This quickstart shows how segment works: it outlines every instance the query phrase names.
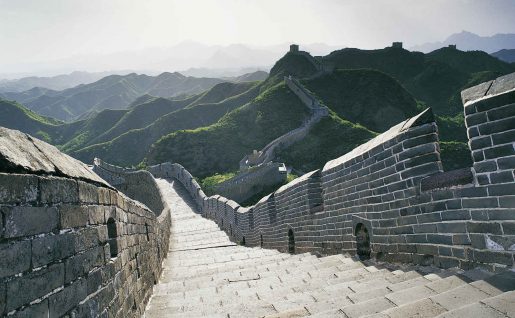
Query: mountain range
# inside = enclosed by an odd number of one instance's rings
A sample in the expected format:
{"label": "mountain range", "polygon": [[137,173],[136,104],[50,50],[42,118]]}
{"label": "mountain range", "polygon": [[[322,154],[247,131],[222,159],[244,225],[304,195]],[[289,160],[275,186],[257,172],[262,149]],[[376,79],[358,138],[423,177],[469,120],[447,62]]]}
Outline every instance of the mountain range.
{"label": "mountain range", "polygon": [[452,34],[446,39],[440,42],[425,43],[420,45],[416,45],[410,48],[410,50],[423,52],[426,53],[451,45],[456,45],[459,50],[467,51],[480,50],[489,53],[493,53],[505,49],[515,49],[515,34],[497,34],[490,36],[482,36],[466,31],[461,31],[463,32]]}
{"label": "mountain range", "polygon": [[[90,162],[95,156],[122,166],[151,164],[166,161],[173,161],[183,165],[196,176],[201,177],[237,170],[239,161],[245,155],[300,125],[308,115],[307,109],[284,83],[283,78],[288,75],[294,76],[324,104],[330,109],[330,115],[315,125],[304,139],[276,152],[277,158],[301,173],[321,167],[326,161],[343,154],[406,118],[431,106],[439,126],[442,159],[446,170],[467,166],[470,161],[460,95],[462,89],[515,71],[515,65],[506,63],[484,52],[466,52],[446,47],[427,54],[391,47],[375,50],[341,49],[324,56],[316,57],[317,63],[334,66],[333,72],[321,73],[305,55],[288,53],[277,61],[266,78],[264,73],[251,74],[229,81],[218,79],[211,87],[173,97],[164,97],[160,88],[169,86],[148,85],[146,92],[134,97],[119,110],[105,109],[74,122],[64,123],[37,114],[18,103],[5,101],[0,102],[0,111],[7,116],[0,117],[0,125],[29,132],[54,144],[71,155],[85,162]],[[113,85],[103,85],[105,91],[119,92],[120,81],[132,87],[150,77],[130,74],[131,81],[110,75],[99,82],[115,80]],[[186,78],[169,72],[164,78]],[[164,83],[177,83],[180,87],[184,81],[169,80]],[[61,94],[65,91],[51,93]]]}
{"label": "mountain range", "polygon": [[172,97],[178,95],[187,95],[200,93],[225,80],[215,78],[202,78],[188,77],[178,73],[163,73],[157,76],[150,76],[142,74],[131,73],[127,75],[111,75],[89,84],[85,84],[59,91],[41,88],[37,87],[23,92],[7,92],[0,95],[6,99],[15,100],[23,104],[38,114],[66,121],[73,121],[92,112],[97,112],[107,109],[124,109],[140,96],[147,94],[158,97]]}
{"label": "mountain range", "polygon": [[131,71],[109,72],[101,72],[93,73],[76,71],[69,74],[66,74],[49,77],[41,77],[33,76],[16,79],[7,80],[7,79],[0,80],[0,93],[13,92],[22,92],[36,87],[49,89],[50,90],[62,90],[82,84],[88,84],[97,81],[106,76],[116,74],[127,74]]}

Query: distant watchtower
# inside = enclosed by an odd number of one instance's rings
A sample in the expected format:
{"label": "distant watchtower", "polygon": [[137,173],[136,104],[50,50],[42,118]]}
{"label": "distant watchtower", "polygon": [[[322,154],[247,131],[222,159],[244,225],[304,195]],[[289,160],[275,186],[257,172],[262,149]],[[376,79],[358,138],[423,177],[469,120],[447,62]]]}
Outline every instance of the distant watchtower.
{"label": "distant watchtower", "polygon": [[456,44],[452,44],[448,45],[448,48],[456,50],[457,49]]}
{"label": "distant watchtower", "polygon": [[298,53],[299,51],[299,45],[295,44],[291,44],[290,47],[290,51],[288,52],[293,53]]}
{"label": "distant watchtower", "polygon": [[392,45],[393,48],[398,48],[402,49],[403,47],[403,42],[393,42]]}

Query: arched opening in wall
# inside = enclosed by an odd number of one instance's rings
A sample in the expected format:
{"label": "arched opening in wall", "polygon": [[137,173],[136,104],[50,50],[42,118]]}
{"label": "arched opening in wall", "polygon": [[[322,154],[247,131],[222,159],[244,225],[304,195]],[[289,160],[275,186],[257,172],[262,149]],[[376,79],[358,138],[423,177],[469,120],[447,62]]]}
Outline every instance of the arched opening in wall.
{"label": "arched opening in wall", "polygon": [[145,223],[146,237],[148,242],[149,240],[150,242],[149,231],[149,227],[147,223]]}
{"label": "arched opening in wall", "polygon": [[290,228],[288,231],[288,251],[290,254],[294,254],[295,252],[295,242],[293,230]]}
{"label": "arched opening in wall", "polygon": [[260,235],[260,247],[263,247],[263,235]]}
{"label": "arched opening in wall", "polygon": [[229,235],[232,236],[233,235],[232,230],[232,225],[230,225],[229,228]]}
{"label": "arched opening in wall", "polygon": [[221,223],[221,228],[222,230],[224,226],[224,222],[222,218]]}
{"label": "arched opening in wall", "polygon": [[241,244],[242,246],[246,246],[246,241],[244,235],[242,238]]}
{"label": "arched opening in wall", "polygon": [[113,218],[109,218],[107,222],[108,237],[108,241],[110,248],[111,259],[112,258],[116,258],[118,254],[117,232],[117,228],[115,220]]}
{"label": "arched opening in wall", "polygon": [[370,239],[368,230],[364,224],[362,223],[358,223],[355,229],[356,242],[357,248],[357,254],[359,258],[363,260],[365,259],[369,259],[371,251],[370,246]]}

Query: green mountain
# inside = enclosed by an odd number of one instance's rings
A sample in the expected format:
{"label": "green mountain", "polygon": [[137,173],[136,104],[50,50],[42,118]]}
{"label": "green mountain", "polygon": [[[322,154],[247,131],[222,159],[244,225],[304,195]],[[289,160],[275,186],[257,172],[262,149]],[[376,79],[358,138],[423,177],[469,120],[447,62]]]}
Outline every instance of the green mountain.
{"label": "green mountain", "polygon": [[163,73],[155,77],[132,73],[127,75],[113,75],[105,77],[91,84],[81,85],[58,92],[47,90],[34,91],[29,94],[25,92],[4,94],[5,97],[22,102],[30,109],[40,114],[66,121],[72,121],[87,113],[107,109],[125,109],[140,96],[146,94],[159,97],[168,97],[183,94],[198,94],[224,81],[220,79],[187,77],[177,73]]}
{"label": "green mountain", "polygon": [[[37,115],[18,104],[6,106],[12,109],[4,119],[2,125],[38,134],[80,160],[87,162],[98,156],[109,162],[124,166],[169,161],[181,163],[196,176],[203,177],[237,170],[239,161],[254,149],[260,149],[269,142],[300,125],[308,116],[308,110],[284,83],[284,76],[291,75],[299,79],[303,86],[330,109],[330,115],[314,125],[304,139],[276,152],[277,159],[285,162],[299,172],[305,172],[320,167],[327,161],[343,154],[406,118],[414,115],[426,107],[432,107],[439,126],[442,159],[446,170],[469,166],[470,160],[460,98],[460,90],[515,70],[515,65],[505,63],[481,52],[463,52],[448,47],[427,54],[406,51],[400,48],[387,48],[379,50],[342,49],[323,57],[313,58],[304,53],[296,54],[288,53],[275,64],[266,80],[259,82],[234,82],[213,83],[208,90],[182,92],[171,98],[158,97],[165,88],[179,78],[183,89],[193,86],[186,77],[170,73],[154,78],[132,74],[128,78],[110,77],[93,84],[112,92],[131,92],[131,101],[126,103],[124,110],[104,110],[96,106],[81,115],[83,119],[65,124]],[[23,94],[30,102],[56,99],[61,92],[36,89]],[[319,65],[334,66],[334,72],[322,72]],[[115,99],[130,96],[119,93]]]}
{"label": "green mountain", "polygon": [[62,123],[54,119],[46,117],[36,114],[17,102],[8,100],[0,99],[0,126],[18,130],[25,132],[47,141],[51,141],[49,134],[55,134]]}
{"label": "green mountain", "polygon": [[[327,106],[331,109],[331,115],[317,123],[305,139],[284,150],[278,151],[281,160],[299,170],[320,168],[326,161],[345,153],[376,135],[375,131],[383,131],[402,120],[417,113],[417,103],[409,93],[395,80],[386,74],[373,70],[337,70],[328,74],[301,82],[310,90]],[[153,145],[147,158],[149,164],[166,161],[171,161],[181,163],[196,176],[203,177],[216,173],[236,170],[240,160],[254,149],[260,149],[272,140],[299,126],[308,115],[308,110],[296,95],[283,83],[279,83],[267,89],[250,103],[229,113],[213,125],[193,130],[175,132],[162,138]],[[269,86],[274,79],[288,71],[298,60],[296,55],[288,55],[281,60],[281,67],[275,67],[265,85]]]}
{"label": "green mountain", "polygon": [[[95,157],[100,157],[107,161],[120,165],[135,165],[144,159],[150,148],[153,143],[163,136],[178,130],[191,129],[210,125],[218,121],[222,116],[238,107],[247,103],[256,97],[259,92],[259,84],[253,83],[248,90],[238,95],[232,96],[216,103],[198,104],[194,101],[188,106],[178,110],[170,112],[163,116],[161,116],[150,124],[142,128],[134,125],[125,127],[125,132],[108,141],[101,142],[87,146],[81,149],[75,150],[70,153],[77,158],[85,162],[89,162]],[[142,118],[142,116],[131,116],[138,108],[146,108],[147,104],[142,104],[130,112],[127,116],[136,119]],[[104,135],[99,137],[99,141],[109,139],[105,136],[112,133],[108,132]],[[149,112],[147,116],[156,116],[155,112]],[[237,84],[249,87],[247,83]],[[236,88],[233,92],[240,92]],[[120,126],[125,119],[122,118]],[[117,129],[117,125],[112,128]]]}

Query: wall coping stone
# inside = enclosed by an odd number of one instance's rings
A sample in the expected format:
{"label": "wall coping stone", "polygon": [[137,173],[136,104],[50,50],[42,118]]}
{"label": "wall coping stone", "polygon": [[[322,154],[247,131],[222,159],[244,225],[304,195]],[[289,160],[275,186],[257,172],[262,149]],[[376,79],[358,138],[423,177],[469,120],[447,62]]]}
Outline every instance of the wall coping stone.
{"label": "wall coping stone", "polygon": [[62,177],[66,177],[78,180],[82,180],[109,188],[113,188],[91,170],[87,165],[67,155],[60,152],[57,148],[20,131],[0,127],[0,172],[24,174],[35,174],[52,175]]}
{"label": "wall coping stone", "polygon": [[316,170],[312,171],[305,174],[280,187],[275,193],[279,194],[280,193],[285,191],[290,188],[294,187],[299,184],[309,179],[313,176],[320,172],[320,168]]}
{"label": "wall coping stone", "polygon": [[464,90],[461,92],[461,96],[464,107],[466,107],[481,100],[486,99],[502,94],[507,93],[511,91],[515,91],[515,72],[497,78],[497,79],[482,83]]}
{"label": "wall coping stone", "polygon": [[385,132],[363,144],[355,148],[346,154],[340,157],[327,162],[322,171],[324,172],[341,165],[371,150],[376,147],[380,146],[386,142],[395,138],[410,128],[415,127],[434,122],[434,117],[431,108],[428,108],[419,114],[400,123],[394,126]]}

